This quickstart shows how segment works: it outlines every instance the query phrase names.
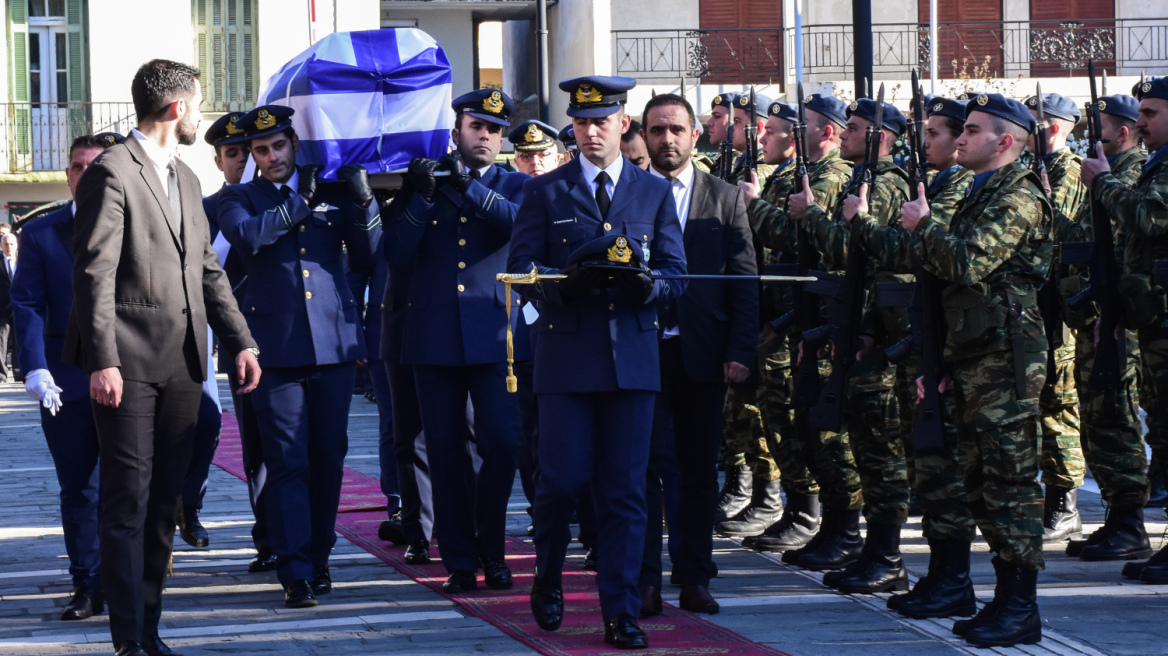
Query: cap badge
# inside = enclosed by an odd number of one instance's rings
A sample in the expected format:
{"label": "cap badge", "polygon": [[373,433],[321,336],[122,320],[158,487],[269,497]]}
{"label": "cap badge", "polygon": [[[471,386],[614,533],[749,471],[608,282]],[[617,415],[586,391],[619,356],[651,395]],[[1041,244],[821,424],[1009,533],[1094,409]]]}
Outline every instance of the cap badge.
{"label": "cap badge", "polygon": [[853,112],[857,110],[859,108],[859,104],[857,100],[853,100],[851,104],[849,105],[848,110]]}
{"label": "cap badge", "polygon": [[577,89],[575,96],[576,103],[581,104],[602,103],[603,97],[599,90],[593,86],[588,84],[581,84]]}
{"label": "cap badge", "polygon": [[1098,109],[1101,111],[1105,110],[1107,106],[1105,101],[1103,100],[1099,100],[1098,103]]}
{"label": "cap badge", "polygon": [[1038,100],[1037,96],[1033,96],[1029,98],[1028,98],[1026,102],[1027,106],[1037,106],[1038,102]]}
{"label": "cap badge", "polygon": [[713,100],[713,105],[716,106],[720,105],[723,103],[723,99],[721,95],[717,95]]}
{"label": "cap badge", "polygon": [[1142,93],[1146,93],[1151,91],[1152,89],[1152,84],[1149,82],[1145,82],[1141,87],[1140,89]]}
{"label": "cap badge", "polygon": [[745,96],[741,96],[738,100],[739,105],[746,107],[749,103],[749,98],[744,95]]}
{"label": "cap badge", "polygon": [[527,128],[524,138],[527,143],[538,143],[544,140],[544,134],[540,128],[534,123]]}
{"label": "cap badge", "polygon": [[237,114],[231,114],[227,123],[225,129],[228,134],[233,136],[242,134],[244,131],[236,126],[237,120],[243,115]]}
{"label": "cap badge", "polygon": [[979,106],[985,106],[988,104],[989,100],[988,96],[984,94],[977,95],[976,101]]}
{"label": "cap badge", "polygon": [[274,116],[273,116],[265,109],[261,109],[257,114],[257,118],[255,121],[256,128],[262,130],[269,129],[275,126],[277,122]]}
{"label": "cap badge", "polygon": [[498,114],[502,112],[504,107],[501,94],[499,91],[493,91],[490,95],[485,98],[483,102],[483,108],[488,112],[494,114]]}
{"label": "cap badge", "polygon": [[103,135],[102,139],[107,145],[107,147],[116,145],[116,138],[111,134]]}
{"label": "cap badge", "polygon": [[932,110],[935,112],[940,111],[944,108],[943,103],[937,103],[933,106]]}
{"label": "cap badge", "polygon": [[607,250],[607,257],[610,262],[628,263],[631,261],[631,251],[627,239],[623,236],[617,238],[613,246]]}

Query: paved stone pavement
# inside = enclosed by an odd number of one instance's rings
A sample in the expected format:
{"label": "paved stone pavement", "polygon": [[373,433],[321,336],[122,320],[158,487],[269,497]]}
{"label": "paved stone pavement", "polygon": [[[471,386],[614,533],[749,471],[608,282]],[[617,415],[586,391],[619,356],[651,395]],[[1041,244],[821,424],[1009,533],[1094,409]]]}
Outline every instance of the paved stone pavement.
{"label": "paved stone pavement", "polygon": [[[313,609],[285,610],[274,573],[248,574],[250,514],[243,482],[213,467],[203,516],[212,541],[209,549],[192,549],[176,538],[175,573],[164,596],[163,637],[188,656],[216,654],[279,654],[285,656],[320,654],[529,654],[534,652],[486,622],[464,614],[458,607],[341,538],[331,561],[336,590]],[[58,515],[57,484],[39,425],[38,409],[17,384],[0,385],[0,654],[111,653],[106,615],[68,624],[57,617],[70,589]],[[982,653],[953,638],[947,622],[904,620],[884,609],[884,597],[843,596],[820,586],[817,576],[798,571],[765,556],[743,550],[727,539],[715,542],[721,574],[710,586],[723,607],[712,621],[791,654],[810,655]],[[1125,581],[1116,563],[1083,563],[1048,549],[1048,569],[1040,576],[1040,605],[1047,633],[1041,645],[996,653],[1057,654],[1162,654],[1168,651],[1168,589]],[[378,471],[376,406],[355,396],[351,413],[349,466],[376,477]],[[905,555],[912,573],[919,576],[927,565],[927,552],[916,519],[905,530]],[[1088,532],[1103,522],[1104,507],[1090,480],[1079,496]],[[983,543],[974,555],[975,579],[981,599],[989,598],[994,578]],[[510,505],[509,532],[521,536],[527,523],[526,506],[517,482]],[[1161,546],[1167,526],[1163,510],[1148,512],[1154,548]],[[230,407],[226,381],[220,380],[221,399]],[[580,561],[584,555],[576,544],[569,556]]]}

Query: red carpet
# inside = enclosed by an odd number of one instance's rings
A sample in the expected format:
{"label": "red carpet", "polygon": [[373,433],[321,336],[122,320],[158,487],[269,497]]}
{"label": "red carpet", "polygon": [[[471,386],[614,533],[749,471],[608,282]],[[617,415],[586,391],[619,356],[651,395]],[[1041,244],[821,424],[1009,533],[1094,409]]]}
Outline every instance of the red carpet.
{"label": "red carpet", "polygon": [[[556,632],[541,631],[532,619],[527,592],[530,588],[535,556],[534,547],[512,536],[507,544],[507,561],[514,573],[515,585],[512,590],[498,591],[481,588],[473,594],[446,597],[459,605],[469,614],[490,623],[517,640],[545,654],[560,656],[584,656],[617,652],[604,643],[599,603],[592,573],[569,567],[564,571],[565,619],[562,627]],[[436,562],[421,567],[403,563],[404,547],[397,548],[377,538],[378,525],[385,517],[386,500],[380,493],[378,480],[346,467],[336,531],[403,574],[443,595],[441,585],[448,576],[440,562],[436,544],[430,551]],[[715,654],[750,656],[789,656],[782,652],[757,643],[695,615],[667,604],[663,616],[641,620],[640,624],[649,636],[650,649],[634,653],[682,655]],[[222,430],[214,464],[240,478],[244,478],[237,425],[233,413],[224,412]]]}

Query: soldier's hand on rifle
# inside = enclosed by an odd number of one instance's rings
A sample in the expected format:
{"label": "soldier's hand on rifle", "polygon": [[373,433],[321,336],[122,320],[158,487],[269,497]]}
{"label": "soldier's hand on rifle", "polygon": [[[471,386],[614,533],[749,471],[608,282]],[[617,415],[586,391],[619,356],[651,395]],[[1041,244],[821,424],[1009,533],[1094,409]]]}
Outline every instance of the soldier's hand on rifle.
{"label": "soldier's hand on rifle", "polygon": [[449,182],[460,192],[465,192],[469,186],[471,181],[471,176],[462,161],[459,153],[455,150],[448,153],[439,160],[438,170],[448,171],[450,174]]}
{"label": "soldier's hand on rifle", "polygon": [[858,195],[850,195],[844,200],[843,207],[843,215],[846,220],[852,221],[856,215],[868,212],[868,187],[867,183],[863,183],[860,187]]}
{"label": "soldier's hand on rifle", "polygon": [[743,191],[744,201],[748,206],[754,199],[759,196],[761,189],[758,179],[757,169],[756,170],[750,170],[750,182],[744,180],[737,183],[739,188]]}
{"label": "soldier's hand on rifle", "polygon": [[[1094,346],[1098,349],[1101,339],[1101,321],[1095,320],[1093,331],[1094,333]],[[1125,329],[1121,323],[1117,323],[1113,332],[1113,337],[1117,342],[1122,339],[1122,336]]]}
{"label": "soldier's hand on rifle", "polygon": [[737,362],[732,361],[724,363],[724,382],[729,383],[741,383],[747,380],[750,374],[749,368]]}
{"label": "soldier's hand on rifle", "polygon": [[857,362],[860,361],[871,352],[875,345],[875,340],[870,336],[863,335],[859,337],[859,348],[856,353],[855,357]]}
{"label": "soldier's hand on rifle", "polygon": [[1081,164],[1081,170],[1080,177],[1082,184],[1089,189],[1093,188],[1093,185],[1098,176],[1111,172],[1109,163],[1104,153],[1102,143],[1096,143],[1096,153],[1092,157],[1084,159]]}
{"label": "soldier's hand on rifle", "polygon": [[437,186],[434,173],[438,165],[436,160],[421,158],[414,158],[410,163],[407,170],[407,175],[416,192],[429,203],[433,201]]}
{"label": "soldier's hand on rifle", "polygon": [[790,194],[788,201],[788,210],[791,216],[797,220],[801,221],[805,218],[807,209],[811,206],[816,204],[813,194],[810,187],[808,176],[803,176],[803,192],[796,194]]}
{"label": "soldier's hand on rifle", "polygon": [[339,168],[337,172],[338,179],[345,182],[354,201],[360,208],[367,208],[374,199],[374,195],[369,183],[367,170],[362,165],[349,164]]}
{"label": "soldier's hand on rifle", "polygon": [[308,203],[311,208],[314,196],[316,192],[317,176],[323,167],[316,165],[307,165],[298,168],[298,187],[297,191]]}
{"label": "soldier's hand on rifle", "polygon": [[[925,395],[924,384],[924,377],[922,376],[915,379],[917,395],[916,404],[922,403]],[[943,394],[947,391],[948,387],[951,382],[951,377],[946,373],[938,384],[938,393]]]}
{"label": "soldier's hand on rifle", "polygon": [[901,227],[910,232],[914,232],[917,227],[922,220],[930,215],[930,207],[927,200],[925,187],[923,183],[918,183],[918,194],[917,198],[904,204],[901,209]]}
{"label": "soldier's hand on rifle", "polygon": [[763,344],[769,339],[775,335],[775,331],[774,330],[769,323],[765,323],[760,333],[758,339],[758,343],[760,347]]}

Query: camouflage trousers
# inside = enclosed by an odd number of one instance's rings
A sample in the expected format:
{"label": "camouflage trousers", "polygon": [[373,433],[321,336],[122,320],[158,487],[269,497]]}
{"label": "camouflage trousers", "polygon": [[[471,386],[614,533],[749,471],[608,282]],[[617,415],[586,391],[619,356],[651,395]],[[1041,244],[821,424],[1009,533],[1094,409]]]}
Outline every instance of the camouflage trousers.
{"label": "camouflage trousers", "polygon": [[1016,388],[1013,354],[1002,351],[958,361],[953,366],[954,393],[958,412],[959,460],[972,514],[991,551],[1010,564],[1031,570],[1044,568],[1042,545],[1043,492],[1038,480],[1040,413],[1038,397],[1046,376],[1046,352],[1028,353],[1025,365],[1026,388],[1021,395]]}
{"label": "camouflage trousers", "polygon": [[868,523],[876,523],[888,526],[899,526],[907,520],[909,497],[909,482],[901,432],[900,403],[896,388],[896,367],[885,366],[882,349],[874,349],[872,353],[854,365],[849,373],[848,390],[844,416],[863,492],[863,513]]}
{"label": "camouflage trousers", "polygon": [[1128,330],[1126,341],[1126,367],[1122,370],[1119,386],[1114,390],[1097,391],[1089,384],[1095,358],[1094,335],[1082,330],[1076,337],[1076,375],[1083,421],[1082,446],[1086,461],[1101,490],[1104,499],[1110,507],[1143,507],[1148,498],[1147,460],[1138,412],[1140,375],[1140,355],[1137,333]]}
{"label": "camouflage trousers", "polygon": [[[808,427],[806,417],[809,409],[795,408],[794,431],[797,439],[806,446],[806,461],[811,474],[820,485],[820,501],[823,506],[839,510],[860,510],[865,504],[856,462],[847,432],[814,431]],[[820,380],[825,383],[830,375],[831,361],[822,357],[819,361]]]}
{"label": "camouflage trousers", "polygon": [[1042,483],[1046,486],[1065,488],[1078,488],[1084,483],[1086,469],[1080,437],[1080,415],[1075,377],[1075,340],[1069,330],[1064,330],[1064,345],[1055,350],[1055,370],[1044,386],[1041,396],[1042,447],[1041,458]]}
{"label": "camouflage trousers", "polygon": [[1140,385],[1139,401],[1146,413],[1147,433],[1145,437],[1161,470],[1161,475],[1168,474],[1168,332],[1158,326],[1139,330],[1139,346],[1144,373]]}
{"label": "camouflage trousers", "polygon": [[802,494],[819,494],[820,488],[809,470],[806,444],[794,429],[794,413],[793,400],[794,388],[793,361],[787,338],[774,337],[760,346],[760,405],[767,432],[768,447],[781,474],[784,489]]}
{"label": "camouflage trousers", "polygon": [[915,380],[918,374],[918,357],[914,354],[897,366],[897,395],[899,403],[901,443],[904,451],[906,468],[910,490],[910,497],[918,495],[915,455],[912,446],[912,436],[914,425],[912,419],[915,414],[917,394]]}
{"label": "camouflage trousers", "polygon": [[[914,452],[915,472],[915,489],[923,510],[922,533],[927,540],[973,541],[976,531],[976,524],[973,517],[960,466],[959,447],[958,410],[951,384],[940,397],[944,423],[944,444],[940,450]],[[915,380],[913,387],[915,400]]]}
{"label": "camouflage trousers", "polygon": [[745,465],[749,466],[755,480],[773,481],[778,479],[780,474],[767,444],[767,433],[758,402],[759,390],[751,388],[731,388],[728,393],[724,411],[722,460],[728,469]]}

